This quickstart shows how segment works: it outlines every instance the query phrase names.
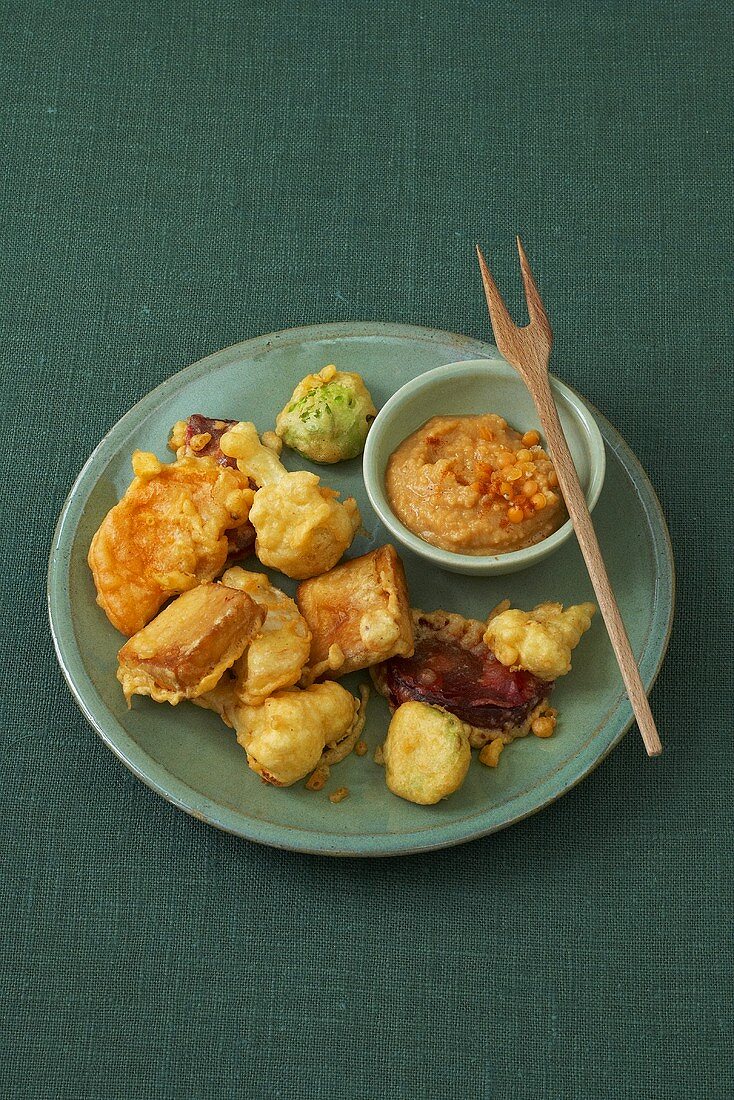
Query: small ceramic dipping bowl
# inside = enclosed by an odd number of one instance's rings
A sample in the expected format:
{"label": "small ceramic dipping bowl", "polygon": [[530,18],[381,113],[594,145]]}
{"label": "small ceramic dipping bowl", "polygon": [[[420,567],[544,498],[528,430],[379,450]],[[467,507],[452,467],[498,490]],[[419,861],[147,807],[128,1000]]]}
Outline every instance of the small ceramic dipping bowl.
{"label": "small ceramic dipping bowl", "polygon": [[[385,489],[385,473],[389,457],[403,440],[435,415],[472,415],[495,412],[505,418],[510,426],[522,432],[535,429],[543,436],[532,399],[524,383],[514,368],[501,358],[468,361],[442,366],[419,375],[397,391],[379,412],[369,431],[364,452],[363,473],[367,494],[378,516],[397,541],[431,563],[449,571],[470,575],[507,574],[535,565],[556,550],[572,536],[573,528],[570,519],[545,539],[530,547],[501,554],[476,556],[447,551],[431,544],[409,530],[392,511]],[[551,387],[562,425],[589,509],[593,509],[601,492],[605,471],[604,443],[589,406],[574,392],[556,378],[551,377]]]}

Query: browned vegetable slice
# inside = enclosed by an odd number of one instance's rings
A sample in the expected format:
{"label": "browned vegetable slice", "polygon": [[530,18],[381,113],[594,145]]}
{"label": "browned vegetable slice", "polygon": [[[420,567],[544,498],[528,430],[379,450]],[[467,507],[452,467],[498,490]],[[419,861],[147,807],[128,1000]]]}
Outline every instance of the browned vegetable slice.
{"label": "browned vegetable slice", "polygon": [[181,699],[197,697],[213,688],[227,669],[240,657],[261,626],[265,615],[264,610],[244,592],[214,583],[207,583],[193,588],[177,598],[146,626],[128,640],[118,653],[119,668],[117,674],[128,702],[133,694],[149,695],[156,700],[177,704]]}
{"label": "browned vegetable slice", "polygon": [[309,666],[313,677],[324,675],[335,678],[389,659],[397,655],[410,656],[413,652],[413,628],[404,569],[400,558],[392,545],[388,544],[367,554],[344,563],[319,576],[305,581],[298,586],[296,602],[313,635]]}

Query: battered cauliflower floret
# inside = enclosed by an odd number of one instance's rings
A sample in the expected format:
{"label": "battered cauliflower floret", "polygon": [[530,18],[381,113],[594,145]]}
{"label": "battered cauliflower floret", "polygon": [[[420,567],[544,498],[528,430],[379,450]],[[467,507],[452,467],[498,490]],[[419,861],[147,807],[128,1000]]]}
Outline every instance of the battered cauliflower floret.
{"label": "battered cauliflower floret", "polygon": [[279,481],[287,472],[273,449],[264,445],[261,441],[254,424],[250,422],[238,422],[220,438],[220,448],[223,454],[236,460],[239,471],[253,480],[258,487]]}
{"label": "battered cauliflower floret", "polygon": [[471,755],[468,731],[464,723],[443,709],[421,702],[409,701],[398,707],[393,715],[383,747],[386,781],[388,788],[399,797],[421,805],[432,805],[449,796],[461,787],[470,765]]}
{"label": "battered cauliflower floret", "polygon": [[336,499],[337,493],[319,485],[319,478],[306,470],[287,474],[278,482],[261,488],[255,495],[250,519],[257,533],[256,553],[262,563],[277,569],[294,579],[306,579],[327,571],[336,565],[353,540],[361,522],[358,506],[352,497],[340,504]]}
{"label": "battered cauliflower floret", "polygon": [[329,365],[316,374],[308,375],[299,383],[286,407],[279,414],[276,421],[276,433],[288,446],[316,463],[334,463],[355,457],[361,453],[371,424],[377,412],[360,374],[345,372],[339,372],[334,365]]}
{"label": "battered cauliflower floret", "polygon": [[220,581],[223,586],[243,591],[265,611],[265,618],[258,635],[251,643],[244,655],[233,666],[235,677],[235,692],[242,703],[257,704],[276,691],[293,686],[298,680],[310,654],[311,632],[293,600],[271,584],[265,574],[250,572],[237,566],[226,571]]}
{"label": "battered cauliflower floret", "polygon": [[249,766],[267,782],[277,786],[289,786],[303,778],[316,767],[327,744],[341,739],[350,728],[358,712],[358,702],[351,694],[335,682],[330,681],[301,690],[278,691],[258,706],[240,706],[237,710],[235,720],[238,741],[246,751]]}
{"label": "battered cauliflower floret", "polygon": [[287,472],[273,450],[261,444],[254,425],[243,421],[221,437],[220,446],[223,453],[236,459],[239,471],[255,481],[258,486],[249,518],[256,531],[256,554],[262,563],[277,569],[292,578],[303,579],[318,575],[332,568],[350,545],[361,522],[358,506],[352,497],[340,503],[336,491],[321,486],[319,476],[306,471]]}
{"label": "battered cauliflower floret", "polygon": [[516,609],[506,610],[490,619],[483,640],[503,665],[521,668],[548,682],[568,673],[571,668],[571,654],[585,631],[589,629],[596,608],[592,602],[571,606],[564,611],[560,603],[546,602],[527,612]]}

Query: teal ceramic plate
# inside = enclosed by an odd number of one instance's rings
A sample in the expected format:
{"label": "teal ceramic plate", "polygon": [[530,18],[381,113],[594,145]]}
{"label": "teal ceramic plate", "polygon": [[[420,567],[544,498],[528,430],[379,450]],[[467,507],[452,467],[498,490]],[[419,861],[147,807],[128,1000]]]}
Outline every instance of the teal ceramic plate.
{"label": "teal ceramic plate", "polygon": [[[253,419],[261,431],[272,428],[275,416],[301,378],[331,362],[364,375],[378,408],[407,380],[440,364],[498,355],[492,346],[440,331],[376,323],[345,323],[295,329],[257,338],[220,351],[173,376],[130,410],[101,442],[79,475],[60,516],[51,551],[48,588],[51,625],[61,668],[85,716],[117,756],[146,784],[195,817],[248,839],[288,849],[334,855],[389,855],[444,847],[496,831],[548,805],[589,773],[619,741],[631,723],[631,713],[602,623],[597,618],[575,654],[573,672],[557,684],[553,700],[560,713],[558,731],[547,741],[530,736],[506,749],[496,770],[473,763],[462,790],[436,807],[421,807],[399,800],[386,789],[382,769],[372,761],[373,749],[383,740],[390,716],[383,698],[371,694],[366,731],[370,752],[336,766],[325,792],[308,792],[301,783],[283,790],[264,785],[248,767],[242,750],[217,716],[186,703],[174,708],[137,697],[128,711],[115,675],[116,653],[122,640],[98,607],[85,556],[94,530],[131,481],[130,454],[138,447],[170,459],[166,444],[171,424],[193,412],[215,417]],[[593,518],[645,685],[651,686],[665,653],[672,616],[674,581],[670,542],[659,504],[641,466],[612,426],[595,412],[607,449],[607,475]],[[511,577],[467,577],[433,568],[405,550],[403,554],[413,605],[428,610],[443,608],[481,619],[505,596],[523,608],[547,599],[575,602],[594,598],[575,539],[541,564]],[[349,556],[360,555],[389,540],[366,499],[359,459],[332,467],[313,467],[326,483],[358,499],[367,533],[356,538]],[[336,806],[328,801],[327,791],[345,784],[351,795]],[[292,468],[308,465],[286,450],[285,463]],[[344,682],[355,690],[359,673]],[[292,594],[293,583],[277,581]]]}

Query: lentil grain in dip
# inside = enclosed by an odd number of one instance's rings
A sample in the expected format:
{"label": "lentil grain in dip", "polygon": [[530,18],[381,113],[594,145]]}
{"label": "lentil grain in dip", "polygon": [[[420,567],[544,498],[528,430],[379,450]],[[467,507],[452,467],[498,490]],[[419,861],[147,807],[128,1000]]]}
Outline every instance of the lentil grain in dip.
{"label": "lentil grain in dip", "polygon": [[493,555],[523,549],[542,541],[566,522],[567,514],[551,460],[541,446],[537,431],[521,433],[509,426],[503,417],[490,413],[472,416],[434,416],[399,445],[389,458],[386,473],[386,492],[394,513],[407,528],[428,542],[450,552],[474,555]]}

